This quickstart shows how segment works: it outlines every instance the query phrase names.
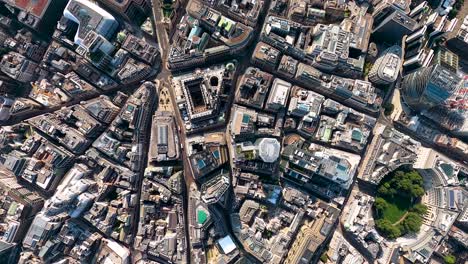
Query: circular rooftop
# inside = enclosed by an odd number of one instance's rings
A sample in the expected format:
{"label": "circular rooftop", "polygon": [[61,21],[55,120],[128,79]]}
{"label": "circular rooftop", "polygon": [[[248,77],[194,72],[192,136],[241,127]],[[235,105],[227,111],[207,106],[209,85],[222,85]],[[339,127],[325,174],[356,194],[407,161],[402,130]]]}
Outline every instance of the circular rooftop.
{"label": "circular rooftop", "polygon": [[278,140],[274,138],[261,138],[256,141],[255,144],[256,145],[258,150],[259,156],[264,162],[271,163],[275,162],[278,158],[280,154],[280,144]]}

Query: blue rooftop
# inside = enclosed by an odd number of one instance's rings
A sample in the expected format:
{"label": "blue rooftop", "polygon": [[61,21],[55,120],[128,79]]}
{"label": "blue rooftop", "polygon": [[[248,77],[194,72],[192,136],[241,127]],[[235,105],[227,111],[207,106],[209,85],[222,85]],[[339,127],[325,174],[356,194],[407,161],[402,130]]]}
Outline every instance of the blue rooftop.
{"label": "blue rooftop", "polygon": [[213,156],[217,159],[219,159],[220,155],[220,154],[219,150],[216,150],[213,152]]}
{"label": "blue rooftop", "polygon": [[198,160],[197,163],[198,169],[200,169],[200,170],[204,168],[206,165],[205,161],[203,160]]}
{"label": "blue rooftop", "polygon": [[250,119],[250,116],[245,114],[244,114],[242,119],[242,123],[249,123]]}

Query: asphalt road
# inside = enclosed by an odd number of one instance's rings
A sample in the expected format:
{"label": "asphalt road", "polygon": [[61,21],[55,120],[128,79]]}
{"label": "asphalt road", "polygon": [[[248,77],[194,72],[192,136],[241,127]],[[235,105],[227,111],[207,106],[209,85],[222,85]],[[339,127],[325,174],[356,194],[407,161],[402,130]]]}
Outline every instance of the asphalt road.
{"label": "asphalt road", "polygon": [[[153,11],[155,30],[161,55],[161,59],[162,59],[164,65],[165,65],[167,56],[170,48],[170,44],[169,39],[167,35],[166,29],[164,25],[163,19],[163,15],[160,3],[160,0],[151,0]],[[176,18],[176,21],[178,21],[178,18]]]}
{"label": "asphalt road", "polygon": [[[171,80],[172,74],[167,68],[167,58],[170,47],[170,42],[163,21],[163,16],[160,4],[160,0],[151,0],[153,11],[153,16],[156,35],[163,65],[159,74],[155,77],[160,83],[160,87],[167,87],[170,94],[172,105],[173,103],[173,110],[178,130],[179,143],[184,147],[181,151],[181,156],[183,164],[183,171],[184,179],[186,184],[182,194],[183,198],[184,224],[185,228],[187,255],[187,263],[191,263],[190,256],[190,241],[189,239],[187,210],[188,200],[188,192],[190,188],[190,185],[194,180],[193,176],[185,148],[186,136],[183,122],[175,99],[175,95],[171,85]],[[185,10],[186,2],[178,8]],[[176,16],[182,16],[184,12],[176,12]],[[174,21],[179,21],[181,17],[176,17]]]}

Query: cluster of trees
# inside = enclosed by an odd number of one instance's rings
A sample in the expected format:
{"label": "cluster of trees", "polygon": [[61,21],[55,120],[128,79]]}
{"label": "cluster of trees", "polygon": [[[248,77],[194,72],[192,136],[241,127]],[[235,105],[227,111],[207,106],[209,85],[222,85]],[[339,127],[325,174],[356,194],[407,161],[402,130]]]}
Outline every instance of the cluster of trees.
{"label": "cluster of trees", "polygon": [[101,60],[104,55],[104,54],[101,50],[97,50],[99,51],[91,52],[89,53],[89,57],[92,61],[97,63]]}
{"label": "cluster of trees", "polygon": [[[427,211],[427,207],[421,203],[415,204],[416,199],[420,198],[424,193],[422,176],[416,171],[412,170],[407,172],[401,171],[397,171],[391,175],[391,179],[383,183],[378,189],[378,195],[375,201],[374,206],[376,213],[376,227],[386,238],[394,239],[408,233],[414,233],[419,232],[423,220],[422,217]],[[414,204],[403,216],[400,220],[395,223],[393,223],[385,217],[384,212],[390,205],[396,195],[406,198],[411,204]]]}
{"label": "cluster of trees", "polygon": [[[408,233],[414,233],[419,232],[423,220],[422,217],[427,211],[427,207],[422,204],[417,204],[406,213],[402,220],[398,223],[393,223],[389,220],[385,218],[381,218],[376,220],[375,224],[377,229],[386,237],[390,239],[394,239]],[[380,197],[376,199],[375,206],[378,213],[386,209],[388,203],[384,199]]]}
{"label": "cluster of trees", "polygon": [[387,117],[388,116],[394,111],[394,105],[391,103],[387,103],[384,107],[384,113]]}
{"label": "cluster of trees", "polygon": [[324,263],[326,263],[328,260],[327,252],[326,251],[320,256],[320,260]]}
{"label": "cluster of trees", "polygon": [[456,1],[453,6],[453,9],[449,12],[448,17],[451,19],[455,18],[460,10],[462,10],[464,4],[464,0],[456,0]]}
{"label": "cluster of trees", "polygon": [[9,50],[8,48],[0,47],[0,56],[2,56],[10,51]]}
{"label": "cluster of trees", "polygon": [[401,236],[401,231],[397,226],[392,224],[388,219],[383,218],[381,219],[377,219],[375,223],[377,228],[381,234],[390,239],[394,239]]}
{"label": "cluster of trees", "polygon": [[423,183],[423,179],[421,175],[417,171],[413,170],[406,172],[399,170],[393,174],[391,179],[383,183],[378,189],[378,195],[381,197],[386,197],[391,198],[395,195],[404,196],[410,198],[413,203],[415,199],[424,195]]}
{"label": "cluster of trees", "polygon": [[373,63],[369,62],[366,62],[364,66],[363,72],[364,76],[368,76],[368,75],[370,71],[373,66]]}

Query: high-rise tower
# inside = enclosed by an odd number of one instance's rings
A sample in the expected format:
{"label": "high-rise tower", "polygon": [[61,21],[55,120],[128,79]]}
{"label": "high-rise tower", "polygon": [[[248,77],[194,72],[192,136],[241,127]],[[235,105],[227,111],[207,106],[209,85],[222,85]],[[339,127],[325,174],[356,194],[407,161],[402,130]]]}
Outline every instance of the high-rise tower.
{"label": "high-rise tower", "polygon": [[408,106],[413,110],[419,112],[423,110],[427,110],[431,108],[442,104],[454,93],[460,88],[461,78],[454,73],[443,66],[436,64],[426,68],[421,68],[414,72],[407,75],[403,78],[402,86],[401,87],[403,99]]}

